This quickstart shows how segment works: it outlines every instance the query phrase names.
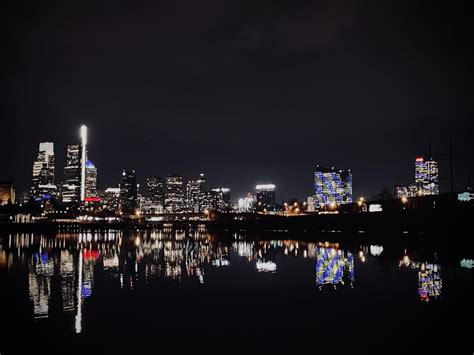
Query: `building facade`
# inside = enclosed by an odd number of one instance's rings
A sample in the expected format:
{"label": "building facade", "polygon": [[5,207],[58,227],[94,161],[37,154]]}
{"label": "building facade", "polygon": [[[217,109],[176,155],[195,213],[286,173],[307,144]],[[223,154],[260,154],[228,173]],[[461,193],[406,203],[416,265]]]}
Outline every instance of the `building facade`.
{"label": "building facade", "polygon": [[136,175],[134,170],[123,170],[122,175],[119,186],[120,190],[120,194],[119,198],[120,204],[120,212],[130,213],[134,212],[137,207],[137,202],[138,188]]}
{"label": "building facade", "polygon": [[32,182],[30,190],[30,199],[38,201],[49,198],[57,194],[57,187],[55,184],[55,165],[54,144],[50,142],[39,143],[39,149],[37,157],[33,164],[32,175]]}
{"label": "building facade", "polygon": [[418,189],[418,193],[420,196],[433,195],[439,195],[439,185],[438,164],[435,160],[431,159],[425,161],[423,157],[417,157],[415,161],[415,183]]}
{"label": "building facade", "polygon": [[86,162],[85,169],[86,167],[85,174],[85,199],[97,197],[97,169],[93,163],[89,160]]}
{"label": "building facade", "polygon": [[221,212],[230,210],[231,206],[231,199],[230,188],[222,187],[220,188],[213,188],[212,191],[216,194],[217,202],[217,210]]}
{"label": "building facade", "polygon": [[333,204],[344,204],[353,202],[352,191],[352,174],[350,170],[337,170],[333,167],[332,169],[321,167],[318,165],[314,174],[314,185],[315,189],[314,202],[316,206],[325,206]]}
{"label": "building facade", "polygon": [[176,175],[170,175],[166,178],[165,189],[165,212],[172,213],[179,213],[184,212],[185,208],[185,201],[183,191],[183,177]]}
{"label": "building facade", "polygon": [[66,164],[64,168],[64,182],[62,188],[62,201],[66,203],[76,203],[80,201],[81,179],[81,162],[82,150],[81,145],[68,145],[67,150],[66,160]]}
{"label": "building facade", "polygon": [[255,187],[256,191],[256,203],[257,210],[275,210],[276,192],[276,185],[272,184],[262,184]]}
{"label": "building facade", "polygon": [[150,212],[155,213],[162,213],[164,209],[165,189],[165,185],[163,181],[160,177],[151,177],[146,179],[146,192],[144,200],[143,209]]}
{"label": "building facade", "polygon": [[186,205],[187,212],[196,213],[200,212],[202,208],[201,208],[203,200],[202,195],[201,197],[202,192],[201,188],[202,186],[199,182],[199,180],[189,180],[186,185],[186,191],[185,195]]}

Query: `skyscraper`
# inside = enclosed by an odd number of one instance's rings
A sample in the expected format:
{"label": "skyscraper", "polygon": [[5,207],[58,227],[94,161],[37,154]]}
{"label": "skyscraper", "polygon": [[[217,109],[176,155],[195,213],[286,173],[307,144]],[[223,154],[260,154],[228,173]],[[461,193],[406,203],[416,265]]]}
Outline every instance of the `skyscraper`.
{"label": "skyscraper", "polygon": [[262,184],[255,187],[256,190],[257,210],[275,210],[276,190],[276,186],[273,184]]}
{"label": "skyscraper", "polygon": [[57,188],[54,183],[55,177],[55,166],[54,145],[50,142],[39,143],[39,150],[37,158],[33,163],[32,182],[30,190],[30,198],[37,200],[50,197],[52,195],[56,194]]}
{"label": "skyscraper", "polygon": [[438,164],[436,161],[432,159],[425,161],[423,157],[417,157],[415,161],[415,183],[418,189],[418,194],[423,196],[426,195],[439,195],[439,187]]}
{"label": "skyscraper", "polygon": [[66,164],[64,170],[64,181],[62,195],[62,201],[66,203],[76,202],[80,202],[81,166],[81,162],[82,150],[80,145],[68,145],[67,149]]}
{"label": "skyscraper", "polygon": [[174,175],[170,175],[166,178],[165,193],[165,208],[166,212],[172,213],[176,213],[183,212],[185,205],[183,191],[183,180],[182,176]]}
{"label": "skyscraper", "polygon": [[333,168],[330,169],[318,166],[315,171],[315,196],[314,200],[316,205],[323,206],[334,204],[341,204],[350,203],[353,201],[352,194],[352,174],[350,170],[337,170]]}
{"label": "skyscraper", "polygon": [[163,212],[164,206],[164,197],[165,193],[164,188],[164,184],[163,180],[159,177],[151,177],[147,178],[146,185],[147,189],[146,193],[145,204],[150,211],[162,213]]}
{"label": "skyscraper", "polygon": [[200,198],[201,190],[201,184],[197,181],[193,180],[189,180],[186,185],[186,208],[188,212],[194,213],[198,213],[200,210],[200,201],[202,204],[202,198]]}
{"label": "skyscraper", "polygon": [[94,165],[90,160],[88,160],[85,165],[86,170],[85,171],[85,192],[86,190],[85,198],[91,198],[96,197],[97,193],[97,169]]}
{"label": "skyscraper", "polygon": [[217,202],[217,209],[220,211],[224,211],[229,209],[230,207],[231,198],[230,193],[230,188],[220,187],[222,188],[213,188],[212,191],[216,194]]}
{"label": "skyscraper", "polygon": [[136,209],[137,205],[137,199],[138,189],[136,175],[134,170],[123,170],[122,177],[119,185],[120,191],[120,210],[123,212],[132,212]]}

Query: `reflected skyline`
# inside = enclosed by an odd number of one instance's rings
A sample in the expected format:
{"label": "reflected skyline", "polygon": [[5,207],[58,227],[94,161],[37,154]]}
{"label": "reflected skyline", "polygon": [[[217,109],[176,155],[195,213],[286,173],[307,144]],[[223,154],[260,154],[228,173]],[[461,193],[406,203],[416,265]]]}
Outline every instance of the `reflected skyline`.
{"label": "reflected skyline", "polygon": [[[385,251],[383,245],[361,245],[350,250],[342,248],[338,243],[320,242],[307,242],[295,240],[245,240],[237,233],[230,239],[221,240],[210,234],[196,231],[189,234],[184,231],[159,231],[137,232],[109,231],[101,232],[59,233],[53,237],[29,234],[12,234],[3,238],[0,251],[0,268],[12,272],[25,268],[27,275],[28,296],[31,303],[33,320],[38,321],[50,317],[51,305],[59,299],[62,312],[69,319],[76,333],[83,332],[83,311],[96,291],[96,279],[107,280],[111,292],[134,292],[136,287],[145,288],[159,280],[178,285],[184,281],[205,286],[209,271],[221,272],[232,267],[233,263],[249,265],[253,273],[278,274],[292,260],[298,261],[307,270],[314,269],[317,290],[323,290],[327,285],[339,290],[339,286],[353,288],[356,284],[356,268],[372,263],[377,264]],[[419,298],[426,302],[437,299],[442,295],[443,285],[440,264],[412,260],[406,251],[397,264],[398,268],[409,269],[418,272],[418,285],[413,284],[414,293],[418,292]]]}

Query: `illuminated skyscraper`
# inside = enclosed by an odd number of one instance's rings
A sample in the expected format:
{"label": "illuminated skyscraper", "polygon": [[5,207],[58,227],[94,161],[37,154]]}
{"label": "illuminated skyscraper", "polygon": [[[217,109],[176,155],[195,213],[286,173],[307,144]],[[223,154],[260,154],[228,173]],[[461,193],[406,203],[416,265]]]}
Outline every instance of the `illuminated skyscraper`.
{"label": "illuminated skyscraper", "polygon": [[182,176],[174,175],[170,175],[166,178],[165,191],[165,208],[166,212],[173,213],[178,213],[183,212],[185,206],[185,202],[183,192],[183,180]]}
{"label": "illuminated skyscraper", "polygon": [[94,165],[90,160],[88,160],[85,165],[86,170],[85,173],[85,180],[86,198],[91,198],[96,197],[97,193],[97,169]]}
{"label": "illuminated skyscraper", "polygon": [[80,197],[81,169],[81,160],[82,152],[81,145],[68,145],[67,150],[66,165],[64,169],[64,180],[62,196],[62,201],[67,203],[72,202],[80,202]]}
{"label": "illuminated skyscraper", "polygon": [[221,211],[228,210],[230,206],[231,199],[230,192],[230,188],[226,188],[222,187],[223,188],[213,188],[212,191],[216,194],[217,204],[217,210]]}
{"label": "illuminated skyscraper", "polygon": [[418,194],[423,196],[426,195],[439,195],[439,184],[438,167],[438,163],[432,159],[425,161],[423,157],[417,157],[415,161],[415,183],[418,189]]}
{"label": "illuminated skyscraper", "polygon": [[134,170],[123,170],[122,177],[120,183],[120,210],[123,212],[133,212],[137,206],[137,199],[138,189],[136,175]]}
{"label": "illuminated skyscraper", "polygon": [[198,181],[193,180],[189,180],[186,185],[186,194],[185,198],[186,202],[186,208],[188,212],[194,213],[198,213],[200,210],[200,202],[201,186],[198,182]]}
{"label": "illuminated skyscraper", "polygon": [[58,189],[54,183],[55,177],[55,165],[54,146],[52,142],[39,143],[39,150],[37,158],[33,164],[32,182],[30,190],[30,198],[37,200],[43,199],[55,194]]}
{"label": "illuminated skyscraper", "polygon": [[164,207],[164,203],[165,187],[163,180],[159,177],[151,177],[146,179],[146,185],[147,188],[146,193],[145,204],[148,210],[152,210],[159,213],[163,212]]}
{"label": "illuminated skyscraper", "polygon": [[339,204],[352,203],[352,175],[350,170],[335,170],[334,167],[330,169],[321,167],[318,165],[315,171],[315,197],[314,195],[315,205],[324,206],[332,204]]}
{"label": "illuminated skyscraper", "polygon": [[257,210],[261,210],[265,209],[270,210],[275,210],[276,190],[276,185],[272,184],[262,184],[255,187],[256,191],[257,206]]}

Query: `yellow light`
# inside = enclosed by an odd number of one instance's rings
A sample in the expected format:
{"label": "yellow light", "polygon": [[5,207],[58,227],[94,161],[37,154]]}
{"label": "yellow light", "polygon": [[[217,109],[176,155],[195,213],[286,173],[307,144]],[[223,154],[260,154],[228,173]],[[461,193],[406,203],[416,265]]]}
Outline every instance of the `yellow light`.
{"label": "yellow light", "polygon": [[404,204],[406,204],[408,201],[407,197],[403,196],[401,199],[401,202]]}

